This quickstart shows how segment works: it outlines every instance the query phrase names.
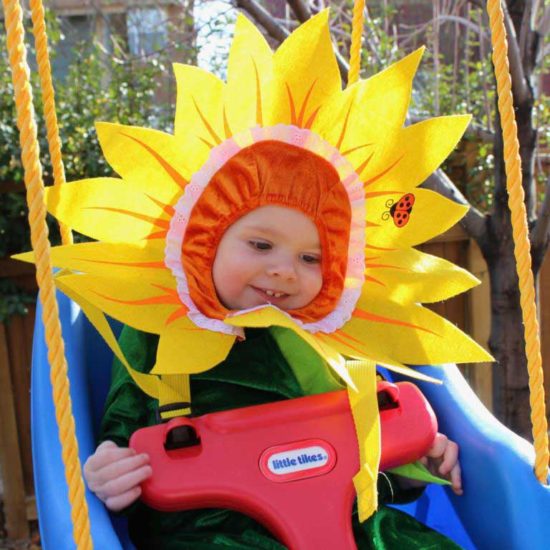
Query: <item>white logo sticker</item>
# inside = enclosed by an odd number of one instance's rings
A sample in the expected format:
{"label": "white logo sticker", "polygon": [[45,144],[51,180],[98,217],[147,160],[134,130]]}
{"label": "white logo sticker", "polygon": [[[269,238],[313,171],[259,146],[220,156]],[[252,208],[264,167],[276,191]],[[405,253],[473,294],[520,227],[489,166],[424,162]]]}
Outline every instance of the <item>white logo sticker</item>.
{"label": "white logo sticker", "polygon": [[276,453],[270,456],[267,461],[267,466],[270,472],[276,475],[283,475],[321,467],[326,465],[330,459],[326,449],[320,446],[311,446],[309,447],[299,448]]}

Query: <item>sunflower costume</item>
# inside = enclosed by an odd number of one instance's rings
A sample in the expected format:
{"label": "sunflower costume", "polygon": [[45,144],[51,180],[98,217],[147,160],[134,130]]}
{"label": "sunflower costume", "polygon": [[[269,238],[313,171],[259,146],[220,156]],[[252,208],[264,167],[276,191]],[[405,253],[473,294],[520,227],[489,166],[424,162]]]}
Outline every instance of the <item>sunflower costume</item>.
{"label": "sunflower costume", "polygon": [[[443,300],[474,286],[477,280],[461,268],[411,248],[447,230],[464,215],[466,209],[418,185],[439,166],[458,141],[470,119],[466,116],[440,117],[404,128],[413,77],[423,51],[416,51],[384,71],[343,91],[330,39],[327,12],[322,12],[300,27],[273,53],[260,33],[245,17],[239,17],[230,53],[227,83],[194,66],[174,65],[178,87],[174,134],[101,122],[96,128],[105,157],[121,178],[96,178],[51,188],[47,196],[48,208],[59,220],[99,242],[55,247],[51,259],[58,268],[57,286],[80,304],[139,387],[162,404],[194,400],[189,376],[219,368],[229,357],[234,345],[253,330],[274,327],[292,332],[331,368],[336,378],[348,387],[359,442],[361,469],[355,479],[360,520],[370,517],[377,506],[376,480],[379,456],[379,429],[375,398],[375,363],[417,378],[423,377],[408,365],[491,360],[488,354],[454,326],[419,304]],[[297,208],[315,223],[321,240],[323,285],[316,299],[301,309],[283,311],[269,304],[243,311],[228,311],[217,297],[211,273],[218,243],[227,228],[247,212],[267,204]],[[154,363],[149,372],[134,368],[114,338],[104,313],[140,331],[160,335]],[[305,367],[293,369],[298,380]]]}

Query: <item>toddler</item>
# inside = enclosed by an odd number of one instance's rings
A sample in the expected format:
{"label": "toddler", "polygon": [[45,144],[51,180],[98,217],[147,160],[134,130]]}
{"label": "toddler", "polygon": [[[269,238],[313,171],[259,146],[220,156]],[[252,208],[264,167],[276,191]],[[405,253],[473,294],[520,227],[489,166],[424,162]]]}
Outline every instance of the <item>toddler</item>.
{"label": "toddler", "polygon": [[[218,241],[207,245],[213,248],[211,273],[203,287],[207,287],[211,279],[217,300],[228,310],[244,310],[270,304],[295,314],[310,306],[325,287],[324,266],[331,263],[331,240],[324,234],[325,247],[320,233],[318,215],[334,193],[335,175],[327,164],[290,145],[262,141],[244,150],[221,168],[209,186],[223,214],[225,202],[219,195],[227,182],[226,175],[237,173],[240,188],[246,188],[257,204],[250,211],[237,209],[226,216],[230,220]],[[89,487],[113,512],[129,509],[131,535],[139,548],[213,548],[218,546],[240,548],[282,548],[263,528],[248,518],[227,510],[205,510],[167,514],[154,511],[139,502],[140,484],[152,474],[148,456],[136,453],[126,445],[134,429],[154,423],[154,402],[141,393],[120,364],[115,363],[112,386],[103,423],[102,442],[85,464],[84,473]],[[191,377],[194,414],[305,395],[295,372],[297,368],[285,355],[284,342],[296,347],[298,338],[284,328],[246,330],[246,339],[235,343],[227,359],[212,370]],[[454,547],[453,543],[394,509],[383,507],[364,524],[354,523],[359,548],[387,548],[388,540],[414,537],[419,545],[436,540],[439,548]],[[450,479],[455,494],[462,494],[457,445],[439,433],[424,461],[432,472]],[[147,372],[155,358],[156,337],[125,328],[120,342],[132,364]],[[418,496],[418,482],[381,474],[378,484],[381,502],[397,502]],[[319,371],[327,390],[343,387],[324,365]],[[205,238],[190,225],[185,238]],[[189,241],[184,241],[183,254],[187,249],[194,253]],[[207,210],[207,205],[197,202],[196,209]]]}

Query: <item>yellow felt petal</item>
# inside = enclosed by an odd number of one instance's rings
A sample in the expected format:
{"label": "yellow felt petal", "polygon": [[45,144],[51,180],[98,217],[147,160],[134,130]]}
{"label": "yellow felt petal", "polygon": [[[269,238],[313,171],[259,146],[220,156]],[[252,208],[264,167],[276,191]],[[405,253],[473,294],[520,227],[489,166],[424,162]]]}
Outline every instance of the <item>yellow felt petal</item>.
{"label": "yellow felt petal", "polygon": [[269,126],[279,123],[291,124],[301,127],[311,127],[319,108],[334,94],[341,92],[341,80],[330,37],[328,22],[328,11],[324,10],[297,28],[275,52],[274,59],[273,104],[266,121]]}
{"label": "yellow felt petal", "polygon": [[345,332],[346,324],[343,328],[333,333],[325,334],[320,333],[316,334],[316,338],[321,341],[332,347],[341,354],[349,358],[364,361],[373,361],[377,364],[387,368],[392,371],[412,378],[428,382],[441,383],[436,379],[425,375],[411,368],[401,364],[394,358],[387,355],[388,349],[370,347],[361,340],[356,338],[352,338]]}
{"label": "yellow felt petal", "polygon": [[363,292],[377,293],[386,297],[393,302],[408,303],[414,302],[429,303],[444,300],[470,289],[479,284],[479,280],[465,270],[443,259],[419,251],[411,248],[387,252],[366,249],[366,280]]}
{"label": "yellow felt petal", "polygon": [[57,277],[56,282],[58,288],[73,300],[79,304],[87,318],[100,334],[114,354],[126,368],[131,377],[140,389],[152,397],[158,399],[160,396],[160,388],[164,389],[161,394],[172,397],[173,401],[181,401],[178,395],[172,391],[170,387],[165,388],[166,384],[163,384],[158,377],[138,371],[131,367],[123,353],[115,336],[103,312],[81,296],[74,293],[72,288],[64,284],[65,277]]}
{"label": "yellow felt petal", "polygon": [[410,99],[413,79],[424,49],[420,48],[383,71],[366,80],[359,81],[340,94],[336,94],[320,111],[312,126],[312,130],[318,133],[330,143],[341,150],[355,166],[361,165],[373,152],[372,144],[383,140],[386,133],[401,127],[404,123]]}
{"label": "yellow felt petal", "polygon": [[66,275],[58,279],[71,290],[73,296],[80,296],[111,317],[137,329],[152,333],[159,334],[171,325],[189,328],[196,327],[186,316],[184,306],[180,303],[175,290],[150,284],[139,279],[127,280],[84,274]]}
{"label": "yellow felt petal", "polygon": [[157,374],[179,374],[184,373],[188,374],[202,372],[215,366],[226,358],[235,340],[235,336],[206,330],[196,327],[181,327],[175,326],[163,331],[160,336],[156,364],[150,373]]}
{"label": "yellow felt petal", "polygon": [[365,293],[361,297],[351,320],[340,330],[350,337],[362,341],[366,347],[372,349],[372,353],[387,353],[391,348],[393,357],[399,363],[418,365],[429,364],[434,365],[452,362],[458,363],[469,362],[492,361],[491,356],[480,346],[451,323],[429,310],[418,305],[399,305],[382,298]]}
{"label": "yellow felt petal", "polygon": [[[111,243],[95,242],[51,247],[51,257],[53,266],[107,277],[124,278],[129,281],[136,278],[151,284],[161,285],[170,288],[176,288],[176,282],[169,269],[164,266],[164,242],[160,240],[149,240],[138,244],[128,243]],[[16,256],[19,260],[34,262],[34,253],[30,252]]]}
{"label": "yellow felt petal", "polygon": [[377,144],[375,151],[366,164],[355,165],[365,186],[367,194],[372,193],[394,191],[401,192],[411,191],[437,169],[454,148],[463,134],[471,118],[468,114],[453,116],[433,118],[398,130],[386,135],[384,140]]}
{"label": "yellow felt petal", "polygon": [[106,123],[97,123],[96,127],[100,143],[105,157],[114,170],[128,183],[134,188],[138,189],[166,204],[173,204],[177,196],[181,195],[191,175],[190,171],[185,164],[186,156],[174,136],[156,130]]}
{"label": "yellow felt petal", "polygon": [[199,169],[206,160],[211,149],[231,135],[230,130],[227,126],[223,103],[223,96],[224,84],[220,79],[208,72],[194,66],[179,64],[174,64],[174,69],[177,85],[177,97],[174,133],[178,143],[189,164],[189,169],[193,172]]}
{"label": "yellow felt petal", "polygon": [[228,121],[233,134],[241,132],[256,125],[263,126],[266,108],[270,105],[270,86],[273,70],[273,53],[260,31],[245,17],[241,14],[237,19],[235,30],[235,36],[232,43],[228,63],[228,78],[224,93]]}
{"label": "yellow felt petal", "polygon": [[140,191],[133,190],[120,179],[110,178],[96,178],[67,183],[62,186],[48,187],[46,191],[46,201],[48,209],[56,218],[75,230],[95,239],[109,242],[138,241],[168,228],[168,219],[162,208]]}
{"label": "yellow felt petal", "polygon": [[368,245],[387,248],[404,248],[422,243],[446,231],[458,222],[468,212],[468,207],[447,199],[438,193],[427,189],[418,188],[413,192],[415,200],[412,210],[409,214],[409,222],[399,228],[394,222],[390,213],[391,206],[402,197],[402,193],[384,194],[367,199],[367,220],[366,237]]}
{"label": "yellow felt petal", "polygon": [[270,306],[263,307],[234,314],[225,319],[225,323],[233,326],[244,327],[260,327],[279,326],[291,329],[316,351],[320,356],[326,360],[340,378],[348,385],[354,387],[353,383],[345,367],[345,359],[338,353],[333,348],[300,327],[289,315],[274,307]]}

